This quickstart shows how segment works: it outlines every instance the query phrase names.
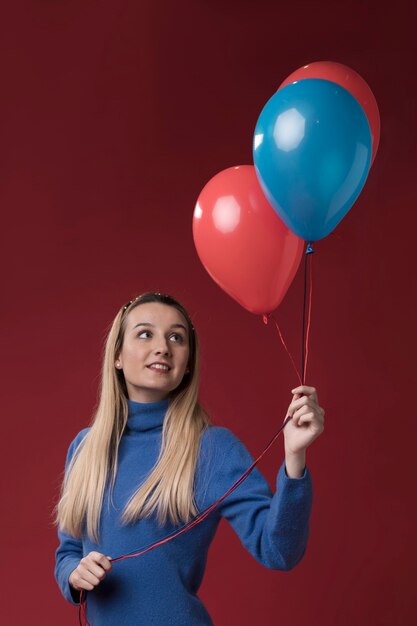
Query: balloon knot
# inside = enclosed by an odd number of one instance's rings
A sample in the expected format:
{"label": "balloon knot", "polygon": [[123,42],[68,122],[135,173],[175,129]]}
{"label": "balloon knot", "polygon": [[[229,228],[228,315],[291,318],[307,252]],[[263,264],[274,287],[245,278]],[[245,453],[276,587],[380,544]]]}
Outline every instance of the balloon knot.
{"label": "balloon knot", "polygon": [[263,320],[264,324],[266,324],[267,326],[268,322],[268,314],[263,314]]}
{"label": "balloon knot", "polygon": [[313,250],[311,243],[313,242],[307,242],[306,254],[310,254],[315,252],[314,248]]}

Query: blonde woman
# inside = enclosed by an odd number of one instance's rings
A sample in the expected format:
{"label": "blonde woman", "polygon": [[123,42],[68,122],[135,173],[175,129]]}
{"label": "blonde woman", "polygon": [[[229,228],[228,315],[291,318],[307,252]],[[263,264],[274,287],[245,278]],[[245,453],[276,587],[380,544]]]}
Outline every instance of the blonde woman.
{"label": "blonde woman", "polygon": [[93,626],[206,626],[214,624],[197,594],[203,577],[209,547],[222,517],[227,519],[250,554],[265,567],[277,570],[290,570],[301,560],[306,549],[312,498],[311,476],[305,464],[306,447],[323,431],[324,412],[319,405],[315,389],[307,386],[296,387],[287,414],[293,417],[284,429],[285,459],[278,472],[275,495],[257,468],[201,523],[167,543],[138,557],[112,564],[112,558],[140,550],[172,533],[220,498],[254,461],[247,449],[229,429],[211,425],[210,418],[198,402],[199,348],[196,332],[185,308],[170,295],[146,292],[120,309],[114,320],[106,341],[102,372],[100,400],[90,427],[80,431],[69,447],[60,499],[56,508],[59,543],[56,553],[55,578],[65,598],[74,605],[79,604],[81,589],[87,592],[87,618]]}

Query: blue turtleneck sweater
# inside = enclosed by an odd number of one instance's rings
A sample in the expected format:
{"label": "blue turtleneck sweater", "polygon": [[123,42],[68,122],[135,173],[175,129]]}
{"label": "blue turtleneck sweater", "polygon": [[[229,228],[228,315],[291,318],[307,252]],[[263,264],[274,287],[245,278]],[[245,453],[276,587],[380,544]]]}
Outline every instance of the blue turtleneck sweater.
{"label": "blue turtleneck sweater", "polygon": [[[306,548],[312,500],[311,475],[306,467],[301,478],[288,478],[283,462],[277,474],[275,495],[257,468],[201,523],[172,540],[138,557],[113,563],[112,571],[91,591],[87,592],[87,616],[91,626],[208,626],[214,624],[197,594],[204,574],[208,551],[222,517],[227,519],[250,554],[265,567],[276,570],[290,570],[302,559]],[[97,545],[86,536],[76,539],[58,529],[59,545],[56,551],[55,578],[65,598],[74,605],[79,604],[79,593],[70,587],[68,578],[81,559],[91,551],[97,551],[113,558],[140,550],[172,533],[180,527],[169,523],[161,529],[154,518],[141,520],[130,526],[121,525],[120,516],[128,499],[150,472],[156,462],[161,444],[162,426],[169,400],[141,403],[129,400],[128,422],[119,446],[118,470],[112,500],[105,491],[100,523],[100,541]],[[229,429],[211,425],[202,435],[195,479],[195,500],[199,511],[204,510],[222,496],[254,461],[246,448]],[[77,446],[90,429],[86,428],[75,437],[68,450],[66,468]]]}

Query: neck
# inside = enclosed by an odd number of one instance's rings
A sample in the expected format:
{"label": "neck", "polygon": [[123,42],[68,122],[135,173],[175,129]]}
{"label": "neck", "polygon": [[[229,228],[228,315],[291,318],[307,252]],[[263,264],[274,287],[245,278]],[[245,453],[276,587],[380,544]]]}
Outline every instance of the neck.
{"label": "neck", "polygon": [[128,420],[126,428],[127,434],[147,431],[162,428],[166,412],[169,405],[169,401],[168,397],[163,399],[150,402],[140,402],[130,399],[128,401]]}

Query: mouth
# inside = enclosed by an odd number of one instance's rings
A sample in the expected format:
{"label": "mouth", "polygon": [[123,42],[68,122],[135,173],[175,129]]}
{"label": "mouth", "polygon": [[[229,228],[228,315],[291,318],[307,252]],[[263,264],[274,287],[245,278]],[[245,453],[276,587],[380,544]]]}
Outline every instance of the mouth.
{"label": "mouth", "polygon": [[155,372],[162,374],[167,374],[171,369],[170,367],[165,364],[159,363],[154,363],[146,367]]}

